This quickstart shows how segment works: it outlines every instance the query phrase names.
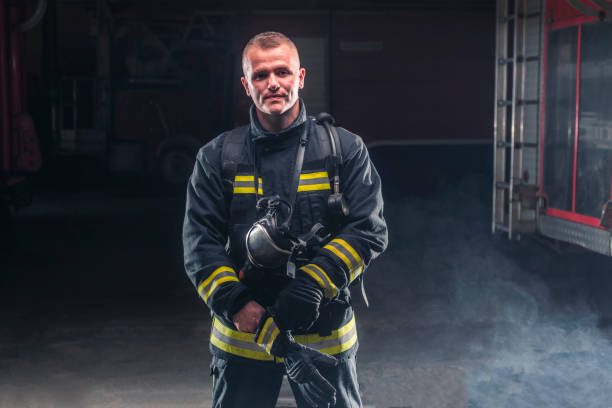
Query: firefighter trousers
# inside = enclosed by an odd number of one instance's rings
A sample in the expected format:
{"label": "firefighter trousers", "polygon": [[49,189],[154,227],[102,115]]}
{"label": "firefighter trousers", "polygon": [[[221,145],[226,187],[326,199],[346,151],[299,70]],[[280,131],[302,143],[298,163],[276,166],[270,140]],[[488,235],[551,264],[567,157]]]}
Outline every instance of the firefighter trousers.
{"label": "firefighter trousers", "polygon": [[[275,408],[285,371],[284,365],[271,363],[263,364],[221,359],[213,356],[211,367],[211,374],[213,378],[213,408]],[[336,404],[332,407],[339,408],[362,408],[357,377],[355,357],[341,359],[336,367],[327,367],[319,369],[321,373],[336,389]],[[297,403],[297,408],[311,408],[300,394],[298,387],[290,381],[291,387]]]}

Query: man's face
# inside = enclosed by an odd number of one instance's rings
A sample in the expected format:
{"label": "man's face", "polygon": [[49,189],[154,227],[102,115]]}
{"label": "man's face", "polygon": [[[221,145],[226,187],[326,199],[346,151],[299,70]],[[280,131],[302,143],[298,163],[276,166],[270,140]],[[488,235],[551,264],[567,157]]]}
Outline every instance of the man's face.
{"label": "man's face", "polygon": [[257,109],[266,114],[273,115],[282,115],[294,106],[298,98],[298,90],[304,86],[305,69],[299,67],[297,51],[288,44],[282,44],[276,48],[264,49],[254,46],[247,51],[247,60],[245,66],[245,76],[241,80],[246,92],[252,99]]}

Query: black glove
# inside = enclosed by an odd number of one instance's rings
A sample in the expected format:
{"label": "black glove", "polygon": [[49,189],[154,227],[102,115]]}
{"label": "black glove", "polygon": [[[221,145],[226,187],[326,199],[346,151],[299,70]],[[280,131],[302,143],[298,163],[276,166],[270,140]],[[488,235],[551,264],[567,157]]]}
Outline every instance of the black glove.
{"label": "black glove", "polygon": [[277,299],[273,307],[274,318],[280,328],[284,330],[307,330],[315,322],[319,315],[319,307],[324,297],[322,288],[311,278],[303,272],[298,270],[296,278],[278,294]]}
{"label": "black glove", "polygon": [[[311,348],[292,342],[290,349],[284,359],[284,363],[288,378],[295,383],[296,383],[304,399],[313,407],[322,407],[327,408],[336,404],[336,390],[318,371],[317,366],[333,367],[337,365],[337,360],[333,357],[319,352]],[[292,340],[288,332],[284,332],[289,338],[288,342]]]}
{"label": "black glove", "polygon": [[288,378],[297,385],[302,396],[311,406],[316,408],[320,407],[327,408],[336,403],[336,389],[318,372],[317,365],[331,367],[337,364],[337,358],[322,353],[314,349],[296,343],[289,332],[279,330],[270,314],[266,313],[262,319],[258,330],[255,336],[255,341],[272,355],[284,358],[284,364]]}

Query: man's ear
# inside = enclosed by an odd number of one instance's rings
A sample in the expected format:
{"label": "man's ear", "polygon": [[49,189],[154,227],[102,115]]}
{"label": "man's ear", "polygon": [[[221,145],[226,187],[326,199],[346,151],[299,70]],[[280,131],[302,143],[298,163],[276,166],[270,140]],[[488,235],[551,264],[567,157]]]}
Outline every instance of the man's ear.
{"label": "man's ear", "polygon": [[299,71],[299,89],[302,89],[304,86],[304,80],[306,72],[305,68],[300,68]]}
{"label": "man's ear", "polygon": [[246,79],[243,75],[243,77],[241,77],[241,82],[246,92],[247,96],[251,97],[249,86]]}

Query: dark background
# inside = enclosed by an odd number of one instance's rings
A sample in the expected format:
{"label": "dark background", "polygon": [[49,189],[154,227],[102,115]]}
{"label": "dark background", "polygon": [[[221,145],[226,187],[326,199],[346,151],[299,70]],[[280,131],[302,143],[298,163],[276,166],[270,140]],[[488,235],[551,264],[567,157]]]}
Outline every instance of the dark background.
{"label": "dark background", "polygon": [[[183,273],[181,236],[185,186],[179,177],[190,170],[193,150],[221,131],[247,122],[249,102],[239,83],[241,49],[249,37],[263,30],[276,30],[305,41],[301,56],[308,73],[305,83],[323,91],[305,96],[307,105],[330,110],[339,124],[364,137],[382,179],[390,241],[389,250],[369,268],[366,283],[372,305],[368,310],[354,290],[360,336],[359,368],[364,402],[376,407],[603,407],[610,399],[610,261],[606,257],[530,237],[514,242],[490,234],[495,17],[494,1],[328,2],[91,1],[52,0],[42,22],[23,35],[23,65],[28,109],[36,126],[43,157],[42,169],[3,193],[4,200],[0,262],[0,407],[207,407],[211,386],[207,364],[208,311]],[[77,137],[70,133],[74,117],[69,107],[77,80]],[[35,8],[35,1],[24,1],[24,18]]]}

